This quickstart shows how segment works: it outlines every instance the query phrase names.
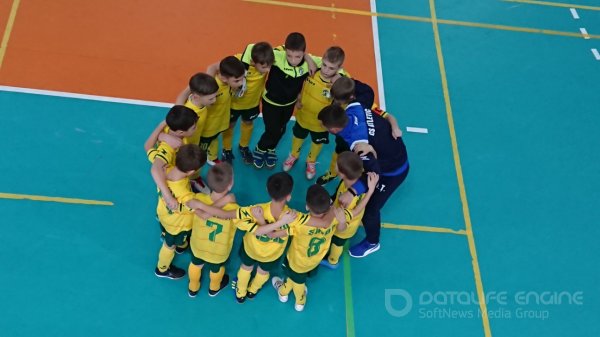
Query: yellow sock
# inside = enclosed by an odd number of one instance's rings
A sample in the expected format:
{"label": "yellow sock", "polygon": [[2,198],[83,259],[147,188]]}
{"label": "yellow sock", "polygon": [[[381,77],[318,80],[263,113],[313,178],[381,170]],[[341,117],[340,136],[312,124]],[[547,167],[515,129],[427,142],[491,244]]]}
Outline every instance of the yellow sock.
{"label": "yellow sock", "polygon": [[160,249],[158,261],[157,266],[160,272],[165,272],[169,267],[174,257],[175,253],[174,248],[173,250],[168,248],[167,246],[163,244]]}
{"label": "yellow sock", "polygon": [[266,281],[268,281],[269,277],[269,273],[263,274],[257,272],[248,289],[248,292],[251,292],[255,294],[259,291]]}
{"label": "yellow sock", "polygon": [[233,131],[233,126],[223,132],[222,135],[223,146],[223,150],[230,150],[232,149],[233,135],[234,129]]}
{"label": "yellow sock", "polygon": [[209,285],[210,290],[217,291],[220,289],[221,282],[223,278],[225,271],[225,269],[222,265],[217,273],[213,273],[212,270],[209,274],[210,276],[210,287]]}
{"label": "yellow sock", "polygon": [[215,161],[217,159],[218,155],[218,138],[216,138],[212,140],[208,147],[207,156],[208,157],[207,159],[211,161]]}
{"label": "yellow sock", "polygon": [[338,246],[332,243],[330,247],[329,255],[328,258],[328,262],[332,264],[337,264],[339,261],[339,259],[343,252],[343,246]]}
{"label": "yellow sock", "polygon": [[190,263],[188,269],[189,283],[189,287],[188,285],[189,290],[194,291],[194,292],[199,291],[201,285],[200,282],[201,276],[202,266],[195,265],[192,263]]}
{"label": "yellow sock", "polygon": [[307,158],[307,162],[316,162],[316,160],[318,156],[321,151],[323,144],[318,144],[311,142],[311,145],[309,153]]}
{"label": "yellow sock", "polygon": [[254,126],[253,122],[248,123],[243,121],[242,122],[240,128],[240,134],[241,132],[240,139],[240,146],[244,147],[248,147],[249,145]]}
{"label": "yellow sock", "polygon": [[304,305],[306,303],[306,299],[305,284],[303,283],[299,284],[294,282],[293,285],[293,291],[296,299],[295,303],[300,305]]}
{"label": "yellow sock", "polygon": [[298,158],[300,154],[301,147],[304,141],[304,139],[296,138],[298,137],[293,136],[292,141],[292,146],[291,153],[294,157]]}
{"label": "yellow sock", "polygon": [[337,176],[337,162],[338,154],[334,152],[332,156],[331,162],[330,164],[329,171],[332,175]]}
{"label": "yellow sock", "polygon": [[285,281],[285,283],[280,287],[278,291],[280,296],[287,296],[293,289],[294,282],[288,277]]}
{"label": "yellow sock", "polygon": [[240,268],[237,275],[238,281],[237,279],[236,292],[236,296],[239,298],[245,297],[247,293],[248,284],[251,276],[251,271],[246,270],[242,268]]}

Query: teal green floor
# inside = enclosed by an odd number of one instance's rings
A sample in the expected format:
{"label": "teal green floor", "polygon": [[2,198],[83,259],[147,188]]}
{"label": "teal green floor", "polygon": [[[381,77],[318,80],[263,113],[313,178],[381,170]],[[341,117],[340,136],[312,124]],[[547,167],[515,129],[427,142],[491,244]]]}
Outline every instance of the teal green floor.
{"label": "teal green floor", "polygon": [[[306,311],[296,314],[291,303],[278,303],[274,290],[267,285],[257,298],[239,306],[229,289],[213,299],[206,294],[206,280],[197,299],[187,297],[187,282],[158,279],[153,274],[160,243],[155,217],[155,191],[143,149],[144,139],[165,114],[167,109],[34,95],[0,92],[4,146],[0,177],[0,192],[112,201],[115,206],[97,206],[0,199],[3,215],[0,254],[5,265],[0,282],[1,336],[227,336],[239,334],[269,336],[295,335],[368,336],[484,336],[467,236],[383,228],[381,250],[365,259],[345,259],[345,266],[335,271],[323,270],[310,282]],[[596,40],[439,25],[458,144],[483,285],[486,293],[507,293],[506,303],[489,300],[491,334],[495,336],[597,336],[600,332],[599,256],[597,247],[600,191],[600,139],[596,133],[600,122],[600,62],[594,60],[589,48],[600,48]],[[411,174],[382,212],[387,223],[465,229],[431,24],[384,19],[378,20],[388,110],[397,115],[402,126],[428,127],[429,134],[404,133],[411,162]],[[477,3],[445,0],[436,1],[438,18],[573,31],[584,25],[592,35],[600,32],[600,12],[580,11],[581,21],[573,21],[567,8],[548,8],[486,0]],[[256,170],[235,161],[235,192],[241,205],[267,201],[264,183],[271,171]],[[583,304],[516,303],[515,296],[521,292],[546,292],[582,292]],[[379,12],[429,16],[428,2],[377,1]],[[296,182],[291,205],[301,210],[307,185],[301,165],[291,170]],[[470,300],[424,303],[427,294],[467,294]],[[240,264],[237,255],[239,236],[227,268],[234,274]],[[326,171],[330,147],[321,154],[318,171]],[[280,156],[286,156],[290,142],[288,133],[278,151]],[[190,255],[177,256],[175,264],[186,267]],[[548,317],[518,317],[525,310]],[[394,314],[411,304],[411,310],[401,317]],[[410,296],[395,296],[400,290]]]}

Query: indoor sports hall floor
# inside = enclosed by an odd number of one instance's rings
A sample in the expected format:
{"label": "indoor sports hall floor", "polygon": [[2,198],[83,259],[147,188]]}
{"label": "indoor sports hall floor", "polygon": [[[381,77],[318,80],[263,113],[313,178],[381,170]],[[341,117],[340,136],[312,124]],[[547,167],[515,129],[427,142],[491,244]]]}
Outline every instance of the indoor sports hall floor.
{"label": "indoor sports hall floor", "polygon": [[[600,1],[576,0],[570,4],[523,0],[426,0],[268,1],[262,0],[86,1],[0,0],[0,86],[2,157],[0,168],[0,255],[3,266],[0,279],[0,336],[308,336],[598,336],[600,332],[599,250],[600,149],[600,56],[592,51],[600,49]],[[266,40],[277,46],[291,30],[305,33],[311,53],[319,55],[328,45],[339,44],[347,51],[346,68],[356,77],[377,87],[380,99],[402,124],[411,164],[410,176],[383,209],[382,250],[364,259],[343,258],[343,267],[334,271],[323,269],[310,283],[306,311],[297,314],[291,303],[281,304],[268,284],[255,300],[237,305],[230,289],[211,299],[206,293],[206,280],[197,298],[187,297],[187,282],[159,279],[152,274],[161,242],[154,214],[156,196],[142,144],[192,74],[251,42]],[[264,181],[272,171],[259,171],[235,161],[235,192],[241,205],[267,201]],[[292,170],[296,183],[291,206],[302,210],[307,181],[300,164]],[[319,173],[326,171],[331,148],[320,155]],[[237,240],[228,267],[231,274],[237,273]],[[289,132],[277,152],[284,159],[290,145]],[[187,267],[189,254],[176,257],[175,264]],[[427,128],[428,134],[406,132],[406,127]],[[263,127],[258,121],[253,145]]]}

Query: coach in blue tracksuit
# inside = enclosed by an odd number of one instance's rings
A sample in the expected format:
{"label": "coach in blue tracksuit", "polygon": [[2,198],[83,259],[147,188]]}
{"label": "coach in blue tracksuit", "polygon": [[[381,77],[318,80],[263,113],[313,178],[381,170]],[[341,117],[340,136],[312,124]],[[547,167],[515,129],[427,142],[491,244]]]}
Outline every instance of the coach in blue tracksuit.
{"label": "coach in blue tracksuit", "polygon": [[[348,105],[346,109],[339,105],[334,104],[325,108],[320,112],[318,117],[328,131],[341,137],[349,144],[366,143],[362,138],[364,138],[364,125],[360,125],[363,113],[367,131],[368,144],[372,147],[377,154],[377,158],[371,153],[361,155],[365,172],[374,172],[379,174],[380,178],[375,191],[366,207],[362,221],[366,232],[366,238],[359,243],[351,247],[349,252],[352,257],[364,257],[380,249],[379,241],[381,225],[380,211],[394,191],[400,186],[405,179],[409,171],[409,166],[406,148],[401,136],[396,138],[392,135],[392,128],[390,124],[384,117],[355,103]],[[363,192],[362,188],[366,188],[366,182],[364,185],[356,184],[352,187],[353,192],[359,194]]]}

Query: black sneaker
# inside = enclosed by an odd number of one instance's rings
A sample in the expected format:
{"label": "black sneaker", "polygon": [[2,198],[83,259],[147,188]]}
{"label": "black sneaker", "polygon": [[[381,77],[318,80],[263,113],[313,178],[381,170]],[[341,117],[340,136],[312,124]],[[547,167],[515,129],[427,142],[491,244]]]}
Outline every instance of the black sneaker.
{"label": "black sneaker", "polygon": [[163,278],[167,278],[175,280],[180,279],[186,275],[184,274],[186,274],[184,270],[173,265],[172,265],[164,272],[160,272],[159,268],[155,268],[155,275],[158,277]]}
{"label": "black sneaker", "polygon": [[231,286],[234,291],[233,293],[236,300],[239,304],[241,304],[245,302],[246,298],[246,296],[242,297],[237,297],[237,277],[238,276],[234,277],[231,283]]}
{"label": "black sneaker", "polygon": [[317,178],[316,183],[320,185],[324,185],[335,179],[337,176],[338,175],[334,175],[329,171],[328,170],[325,174]]}
{"label": "black sneaker", "polygon": [[266,154],[265,163],[265,164],[267,168],[271,169],[275,167],[278,159],[276,154],[275,149],[269,149]]}
{"label": "black sneaker", "polygon": [[193,291],[189,289],[188,290],[188,296],[191,298],[195,298],[199,291]]}
{"label": "black sneaker", "polygon": [[239,146],[239,150],[240,152],[244,163],[248,165],[252,165],[254,161],[253,155],[251,151],[250,152],[249,147],[245,147]]}
{"label": "black sneaker", "polygon": [[225,148],[222,152],[222,161],[229,162],[227,163],[232,164],[235,157],[234,156],[232,150],[225,150]]}
{"label": "black sneaker", "polygon": [[209,288],[208,292],[209,296],[213,297],[217,296],[220,291],[226,287],[229,283],[229,276],[226,274],[225,274],[220,284],[220,288],[218,290],[214,291]]}
{"label": "black sneaker", "polygon": [[260,290],[256,293],[250,292],[248,290],[247,294],[247,298],[249,299],[253,299],[255,298],[257,294]]}

